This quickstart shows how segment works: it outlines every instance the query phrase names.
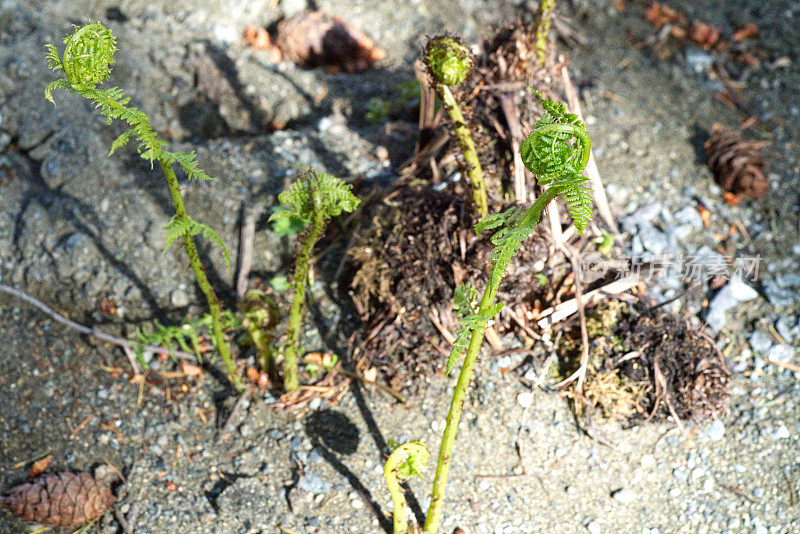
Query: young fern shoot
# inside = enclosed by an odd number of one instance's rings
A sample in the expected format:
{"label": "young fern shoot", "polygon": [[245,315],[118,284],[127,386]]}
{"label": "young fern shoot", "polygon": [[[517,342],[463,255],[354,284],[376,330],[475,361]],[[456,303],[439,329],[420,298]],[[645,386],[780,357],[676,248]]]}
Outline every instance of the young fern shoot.
{"label": "young fern shoot", "polygon": [[533,233],[543,211],[550,201],[560,194],[564,198],[579,234],[585,230],[592,217],[592,191],[583,185],[589,180],[582,173],[588,161],[591,144],[583,123],[573,114],[566,113],[566,105],[545,99],[537,92],[545,112],[521,147],[522,159],[527,168],[537,176],[538,184],[549,186],[534,203],[526,209],[516,206],[502,213],[489,215],[480,221],[475,228],[477,233],[495,229],[491,240],[494,245],[489,280],[477,306],[474,302],[477,292],[474,288],[462,286],[457,289],[455,306],[462,322],[445,369],[449,373],[460,358],[464,359],[451,402],[440,447],[430,506],[426,518],[424,532],[431,534],[437,534],[454,444],[463,404],[488,322],[502,309],[502,303],[495,303],[496,294],[508,266],[527,238]]}
{"label": "young fern shoot", "polygon": [[404,481],[414,476],[420,476],[429,458],[429,452],[426,445],[421,442],[410,442],[398,446],[387,459],[384,466],[384,475],[393,503],[393,534],[410,534],[408,517],[409,513],[407,503],[400,484]]}
{"label": "young fern shoot", "polygon": [[210,180],[209,176],[198,167],[195,153],[171,152],[163,148],[167,145],[152,128],[149,117],[143,112],[129,105],[130,100],[118,87],[99,90],[98,86],[109,78],[117,48],[116,39],[111,32],[99,22],[75,28],[74,33],[64,39],[65,49],[62,57],[54,45],[47,45],[48,67],[54,71],[63,71],[64,77],[50,83],[45,90],[45,98],[55,104],[52,93],[57,88],[82,96],[90,100],[110,124],[115,118],[124,121],[130,127],[112,143],[109,156],[135,138],[138,142],[138,153],[152,165],[156,161],[163,170],[173,201],[175,213],[165,227],[166,233],[165,252],[173,242],[179,238],[183,240],[196,280],[207,301],[211,315],[214,344],[222,357],[230,380],[238,389],[242,388],[236,365],[231,356],[222,328],[220,305],[213,289],[208,280],[195,243],[195,237],[199,234],[220,247],[229,269],[230,260],[227,250],[218,234],[208,226],[193,219],[187,213],[174,167],[179,166],[190,180]]}
{"label": "young fern shoot", "polygon": [[296,260],[292,283],[293,297],[290,310],[286,344],[283,349],[284,363],[284,386],[286,391],[293,391],[299,387],[297,357],[302,314],[309,271],[311,253],[315,244],[321,236],[328,220],[345,212],[350,212],[358,207],[360,200],[352,194],[350,185],[337,178],[327,174],[307,171],[285,191],[279,195],[279,201],[283,207],[271,215],[270,220],[285,218],[297,219],[305,228],[305,233],[300,237],[301,245]]}
{"label": "young fern shoot", "polygon": [[467,46],[452,37],[440,36],[429,40],[424,50],[424,60],[433,79],[438,93],[453,123],[455,131],[460,143],[468,169],[468,175],[473,194],[473,200],[481,216],[486,216],[488,212],[488,201],[481,167],[474,142],[459,106],[449,86],[462,83],[467,77],[472,67],[472,58]]}

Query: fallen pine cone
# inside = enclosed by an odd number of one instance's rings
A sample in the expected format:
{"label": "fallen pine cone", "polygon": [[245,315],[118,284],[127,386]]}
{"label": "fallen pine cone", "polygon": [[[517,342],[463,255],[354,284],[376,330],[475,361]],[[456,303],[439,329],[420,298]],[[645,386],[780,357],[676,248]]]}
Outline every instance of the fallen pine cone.
{"label": "fallen pine cone", "polygon": [[83,472],[78,473],[62,472],[63,473],[42,475],[29,482],[21,484],[11,489],[6,496],[0,498],[0,503],[16,515],[25,520],[58,527],[71,528],[79,527],[102,515],[117,500],[109,488],[99,482],[90,474]]}
{"label": "fallen pine cone", "polygon": [[765,161],[755,145],[746,141],[737,133],[724,127],[718,123],[714,123],[711,137],[705,144],[708,165],[716,181],[724,190],[737,196],[746,196],[756,199],[763,197],[768,190],[769,185],[764,175]]}
{"label": "fallen pine cone", "polygon": [[347,22],[338,17],[332,17],[320,11],[305,11],[279,24],[276,43],[285,58],[303,67],[311,67],[322,66],[339,68],[351,73],[363,71],[371,67],[374,62],[386,56],[384,51],[374,47],[374,42]]}

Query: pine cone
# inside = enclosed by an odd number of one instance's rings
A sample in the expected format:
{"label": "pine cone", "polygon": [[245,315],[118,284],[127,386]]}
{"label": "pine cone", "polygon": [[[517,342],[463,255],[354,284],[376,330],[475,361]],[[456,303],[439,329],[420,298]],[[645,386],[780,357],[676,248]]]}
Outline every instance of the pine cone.
{"label": "pine cone", "polygon": [[0,504],[8,508],[11,512],[25,520],[58,527],[72,528],[79,527],[100,516],[117,500],[107,487],[94,479],[90,474],[84,472],[78,473],[64,472],[59,474],[46,474],[12,488],[6,496],[0,498]]}
{"label": "pine cone", "polygon": [[714,176],[717,183],[726,191],[737,195],[742,195],[757,199],[763,197],[768,189],[768,183],[764,175],[765,161],[755,146],[745,140],[735,132],[715,123],[712,129],[712,136],[705,144],[708,165]]}

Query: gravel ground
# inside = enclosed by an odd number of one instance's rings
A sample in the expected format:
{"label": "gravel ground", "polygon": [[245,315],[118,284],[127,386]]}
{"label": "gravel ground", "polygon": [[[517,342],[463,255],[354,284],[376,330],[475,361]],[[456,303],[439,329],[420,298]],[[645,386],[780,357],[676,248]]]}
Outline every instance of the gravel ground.
{"label": "gravel ground", "polygon": [[[668,58],[630,44],[657,33],[643,18],[644,2],[625,2],[621,13],[609,2],[562,1],[562,11],[586,44],[571,51],[572,68],[612,207],[622,223],[625,251],[712,256],[734,221],[746,228],[729,241],[740,256],[761,256],[762,278],[713,290],[703,286],[669,305],[697,325],[708,321],[736,373],[729,417],[689,428],[690,440],[670,424],[649,423],[632,429],[597,421],[609,448],[581,432],[563,401],[545,386],[531,390],[518,377],[540,372],[520,362],[484,358],[479,364],[452,470],[442,531],[461,526],[469,532],[800,532],[800,375],[767,363],[766,358],[800,364],[799,194],[799,60],[797,53],[799,1],[779,0],[769,4],[747,0],[720,10],[717,2],[672,0],[668,4],[731,33],[749,21],[762,30],[755,43],[769,59],[742,76],[744,106],[766,126],[750,136],[767,141],[771,189],[763,200],[729,207],[698,155],[713,121],[737,127],[744,118],[714,97],[720,88],[701,49],[682,49]],[[302,2],[218,2],[201,7],[189,2],[5,2],[0,9],[0,282],[20,287],[75,318],[127,334],[139,322],[156,317],[176,319],[200,311],[178,247],[161,255],[168,200],[161,178],[129,152],[105,159],[107,147],[118,131],[105,125],[77,98],[59,94],[55,109],[40,96],[51,75],[44,67],[42,47],[64,35],[73,21],[107,20],[121,43],[113,78],[178,146],[193,149],[215,182],[186,185],[188,207],[235,244],[240,202],[249,201],[266,214],[299,165],[313,165],[344,177],[389,180],[410,151],[409,121],[372,125],[365,117],[370,97],[397,99],[423,36],[451,29],[470,40],[536,5],[493,2],[320,2],[315,4],[352,21],[387,51],[386,67],[356,76],[270,64],[263,54],[244,48],[235,38],[247,24],[266,25],[305,6]],[[209,374],[179,402],[170,402],[148,390],[137,407],[138,388],[107,369],[126,365],[124,356],[95,345],[5,295],[0,296],[0,387],[7,397],[0,407],[0,487],[4,489],[25,478],[25,470],[11,466],[44,452],[53,453],[53,468],[87,469],[107,461],[123,470],[128,481],[118,490],[123,514],[137,513],[136,532],[332,532],[382,532],[391,505],[381,477],[386,442],[422,439],[436,452],[452,381],[434,377],[423,395],[402,406],[380,393],[353,387],[336,407],[319,404],[297,421],[270,406],[271,396],[252,403],[229,437],[222,428],[237,400]],[[321,280],[314,291],[327,324],[312,326],[306,348],[342,351],[347,332],[338,327],[342,317]],[[291,243],[272,234],[263,216],[256,235],[254,270],[268,277],[287,268]],[[670,274],[647,281],[657,301],[680,295],[686,285]],[[208,250],[212,276],[224,294],[230,286],[221,257]],[[411,481],[416,511],[426,508],[428,481]],[[1,532],[26,532],[29,528],[3,514]],[[108,514],[95,531],[120,532],[117,520]],[[112,299],[119,309],[113,317],[98,310],[99,300]],[[695,216],[701,204],[711,212],[708,228]]]}

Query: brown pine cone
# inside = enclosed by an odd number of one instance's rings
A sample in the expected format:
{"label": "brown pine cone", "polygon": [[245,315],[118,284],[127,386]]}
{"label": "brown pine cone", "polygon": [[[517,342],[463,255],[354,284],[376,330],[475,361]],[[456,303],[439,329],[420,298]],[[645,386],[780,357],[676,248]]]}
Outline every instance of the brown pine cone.
{"label": "brown pine cone", "polygon": [[727,192],[750,197],[756,199],[763,197],[770,187],[764,174],[766,162],[754,145],[746,141],[734,131],[725,128],[718,123],[714,123],[711,137],[705,144],[708,165],[714,176],[717,183]]}
{"label": "brown pine cone", "polygon": [[0,503],[22,519],[52,526],[70,528],[79,527],[100,516],[117,500],[107,487],[94,479],[90,474],[84,472],[78,473],[64,472],[57,474],[46,474],[12,488],[6,496],[0,498]]}

